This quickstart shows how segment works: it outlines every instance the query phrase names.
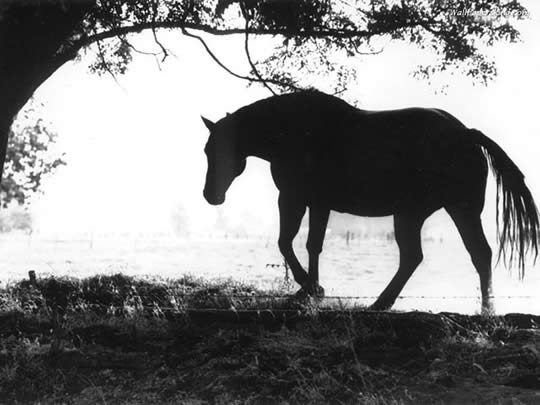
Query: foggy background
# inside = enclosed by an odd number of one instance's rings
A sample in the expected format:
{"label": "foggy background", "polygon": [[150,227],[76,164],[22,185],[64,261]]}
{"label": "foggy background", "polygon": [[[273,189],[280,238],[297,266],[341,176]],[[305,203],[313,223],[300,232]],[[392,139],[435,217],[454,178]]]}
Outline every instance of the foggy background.
{"label": "foggy background", "polygon": [[[245,173],[232,184],[223,207],[210,207],[201,195],[207,166],[203,149],[208,135],[199,115],[215,120],[245,105],[270,95],[266,90],[230,76],[211,60],[199,43],[174,32],[164,32],[159,36],[175,54],[159,66],[152,57],[135,54],[127,73],[114,79],[108,75],[98,76],[88,72],[88,55],[61,68],[35,93],[35,99],[45,104],[41,113],[58,135],[57,148],[66,153],[66,166],[60,168],[45,184],[44,193],[34,196],[28,207],[33,231],[0,234],[0,279],[4,282],[24,277],[31,268],[38,272],[78,276],[100,273],[124,272],[130,274],[175,277],[188,273],[212,277],[233,277],[267,288],[283,284],[285,272],[277,246],[278,223],[277,194],[266,162],[250,157]],[[353,57],[343,62],[357,67],[357,80],[340,96],[364,109],[392,109],[414,106],[444,108],[470,127],[479,129],[498,143],[522,170],[536,201],[540,201],[538,97],[540,93],[540,7],[536,2],[524,1],[531,13],[530,19],[516,23],[523,40],[517,44],[500,44],[486,51],[496,59],[499,75],[488,87],[474,86],[468,78],[438,74],[430,82],[414,79],[410,73],[420,64],[428,62],[433,55],[405,43],[389,42],[381,55]],[[321,282],[328,295],[378,296],[397,268],[398,260],[391,218],[366,219],[333,213],[321,259]],[[479,309],[479,284],[477,275],[451,221],[445,212],[437,212],[426,223],[423,230],[425,259],[401,294],[416,297],[399,300],[394,308],[473,312]],[[523,283],[501,265],[494,269],[494,288],[496,296],[515,295],[527,297],[495,300],[498,312],[540,312],[538,270],[530,263]],[[242,37],[212,38],[205,38],[227,65],[240,73],[247,70]],[[494,182],[490,177],[483,222],[492,247],[496,251]],[[295,245],[302,262],[306,264],[305,240],[307,229],[303,226]],[[140,49],[152,49],[156,46],[150,34],[142,34],[135,42]],[[314,85],[324,90],[325,83],[317,81]],[[421,296],[448,298],[417,298]]]}

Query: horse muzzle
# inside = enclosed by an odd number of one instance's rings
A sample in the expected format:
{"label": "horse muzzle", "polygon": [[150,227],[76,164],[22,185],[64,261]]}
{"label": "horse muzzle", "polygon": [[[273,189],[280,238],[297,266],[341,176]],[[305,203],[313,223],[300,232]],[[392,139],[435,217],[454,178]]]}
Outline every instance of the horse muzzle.
{"label": "horse muzzle", "polygon": [[217,195],[212,193],[208,193],[206,189],[203,191],[203,195],[207,202],[212,205],[221,205],[225,200],[225,195]]}

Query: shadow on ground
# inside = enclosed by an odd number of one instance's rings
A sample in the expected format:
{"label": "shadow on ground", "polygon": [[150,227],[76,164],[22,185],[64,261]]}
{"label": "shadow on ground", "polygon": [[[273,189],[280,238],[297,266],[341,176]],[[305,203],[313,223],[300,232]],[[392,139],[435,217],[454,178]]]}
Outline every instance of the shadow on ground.
{"label": "shadow on ground", "polygon": [[272,300],[272,292],[263,292],[229,281],[213,283],[192,279],[143,281],[117,275],[75,280],[50,278],[13,284],[0,291],[0,388],[4,403],[119,403],[142,404],[261,403],[460,404],[470,403],[503,404],[538,403],[540,384],[540,332],[537,327],[540,317],[522,314],[510,314],[503,317],[467,316],[447,313],[435,314],[419,312],[370,312],[357,308],[330,308],[308,301]]}

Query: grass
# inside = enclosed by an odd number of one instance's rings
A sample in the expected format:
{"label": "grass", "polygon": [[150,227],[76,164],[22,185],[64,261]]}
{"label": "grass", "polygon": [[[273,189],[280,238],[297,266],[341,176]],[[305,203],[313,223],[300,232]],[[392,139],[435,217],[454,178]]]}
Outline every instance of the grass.
{"label": "grass", "polygon": [[55,306],[69,312],[94,313],[98,315],[114,314],[118,315],[143,314],[154,316],[183,313],[190,309],[232,309],[241,310],[258,309],[283,310],[287,309],[307,311],[311,308],[316,310],[357,309],[363,307],[356,304],[339,300],[315,301],[310,299],[298,301],[290,291],[290,286],[285,283],[276,286],[270,290],[261,290],[252,285],[236,281],[231,278],[209,280],[188,275],[177,279],[165,279],[157,277],[147,278],[139,278],[119,273],[111,275],[97,275],[83,279],[51,276],[39,279],[33,285],[28,279],[9,284],[0,291],[0,311],[14,310],[33,313],[47,312],[51,308]]}
{"label": "grass", "polygon": [[[318,404],[333,403],[377,404],[468,403],[474,399],[479,403],[534,403],[535,377],[540,373],[540,336],[535,329],[520,329],[506,319],[418,313],[368,313],[353,308],[321,306],[314,302],[272,298],[286,290],[264,291],[229,280],[210,281],[189,277],[174,280],[133,278],[121,274],[80,279],[46,277],[33,283],[27,280],[11,284],[0,291],[0,399],[6,403],[191,404],[215,403],[220,404]],[[250,318],[245,322],[228,315],[262,306],[269,318],[278,317],[284,309],[294,314],[290,319]],[[210,308],[223,309],[225,316],[196,312]]]}
{"label": "grass", "polygon": [[249,308],[255,305],[272,305],[276,300],[271,297],[283,294],[283,291],[259,291],[252,286],[236,282],[231,279],[225,279],[209,281],[187,275],[175,280],[155,278],[149,279],[137,278],[121,274],[98,275],[82,279],[63,277],[58,278],[52,276],[37,280],[35,285],[26,280],[10,284],[0,292],[0,311],[17,310],[34,312],[57,305],[71,311],[91,311],[101,314],[113,312],[145,312],[149,309],[163,311],[167,310],[180,311],[190,308],[227,308],[234,307]]}

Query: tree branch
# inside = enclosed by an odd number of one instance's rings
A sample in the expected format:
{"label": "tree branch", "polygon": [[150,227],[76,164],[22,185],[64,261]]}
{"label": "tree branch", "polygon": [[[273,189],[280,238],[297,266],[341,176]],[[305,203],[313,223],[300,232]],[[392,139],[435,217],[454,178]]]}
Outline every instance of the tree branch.
{"label": "tree branch", "polygon": [[98,50],[98,54],[102,63],[106,70],[111,76],[116,84],[121,88],[121,86],[115,75],[109,67],[109,66],[105,58],[104,52],[102,47],[101,45],[101,41],[97,41],[96,44]]}
{"label": "tree branch", "polygon": [[161,52],[157,52],[143,51],[138,49],[129,42],[130,41],[125,40],[125,42],[129,48],[130,48],[135,52],[139,54],[149,56],[153,56],[156,62],[158,70],[162,71],[161,70],[161,64],[159,58],[158,60],[158,56],[162,54]]}
{"label": "tree branch", "polygon": [[291,84],[285,83],[278,80],[268,79],[260,79],[256,77],[245,76],[237,73],[233,71],[220,61],[218,57],[214,54],[202,37],[194,34],[190,33],[184,28],[182,30],[183,34],[187,36],[198,40],[202,44],[206,51],[215,62],[223,69],[228,73],[237,78],[248,81],[253,82],[259,82],[264,83],[265,81],[270,83],[275,84],[280,86],[289,87],[297,91],[301,89]]}
{"label": "tree branch", "polygon": [[126,39],[126,44],[135,52],[142,55],[152,56],[156,57],[162,53],[160,52],[155,52],[147,51],[143,51],[137,48],[128,41]]}
{"label": "tree branch", "polygon": [[156,27],[156,19],[158,11],[158,5],[157,0],[154,0],[153,3],[152,25],[152,29],[153,37],[155,42],[161,49],[163,56],[163,57],[161,61],[163,63],[169,55],[168,51],[167,50],[164,46],[159,40],[157,36]]}
{"label": "tree branch", "polygon": [[262,77],[257,68],[254,62],[252,61],[249,49],[249,16],[246,11],[244,7],[241,7],[245,20],[245,36],[244,47],[247,59],[253,72],[259,80],[275,97],[276,93],[263,77]]}
{"label": "tree branch", "polygon": [[[246,33],[246,28],[230,28],[224,29],[209,25],[186,22],[156,22],[155,24],[149,23],[144,23],[118,27],[89,36],[80,39],[73,42],[72,47],[79,49],[99,40],[107,39],[121,35],[133,33],[139,33],[145,30],[152,29],[183,29],[185,28],[200,31],[218,36],[225,36]],[[331,37],[343,39],[358,37],[369,37],[379,35],[386,32],[379,32],[363,30],[330,30],[310,30],[300,31],[294,34],[294,36],[301,37]],[[264,29],[248,28],[247,33],[256,35],[274,36],[278,35],[291,36],[291,31],[284,29]],[[409,26],[415,26],[419,24],[412,24]]]}
{"label": "tree branch", "polygon": [[[430,32],[436,35],[440,33],[429,26],[429,22],[425,21],[411,21],[392,27],[392,29],[385,28],[365,30],[361,29],[315,29],[303,30],[293,33],[289,30],[284,28],[274,28],[276,29],[247,27],[241,28],[219,28],[213,25],[186,21],[189,9],[180,21],[154,21],[129,25],[108,29],[89,36],[87,35],[73,41],[69,47],[61,53],[76,53],[82,48],[86,47],[95,42],[100,41],[118,36],[124,36],[128,34],[138,33],[150,29],[155,33],[157,29],[190,29],[206,33],[217,36],[225,36],[241,34],[244,35],[275,36],[281,35],[285,37],[312,38],[331,38],[340,39],[369,38],[381,35],[388,34],[392,31],[420,26]],[[160,42],[156,41],[165,55],[168,53]]]}

